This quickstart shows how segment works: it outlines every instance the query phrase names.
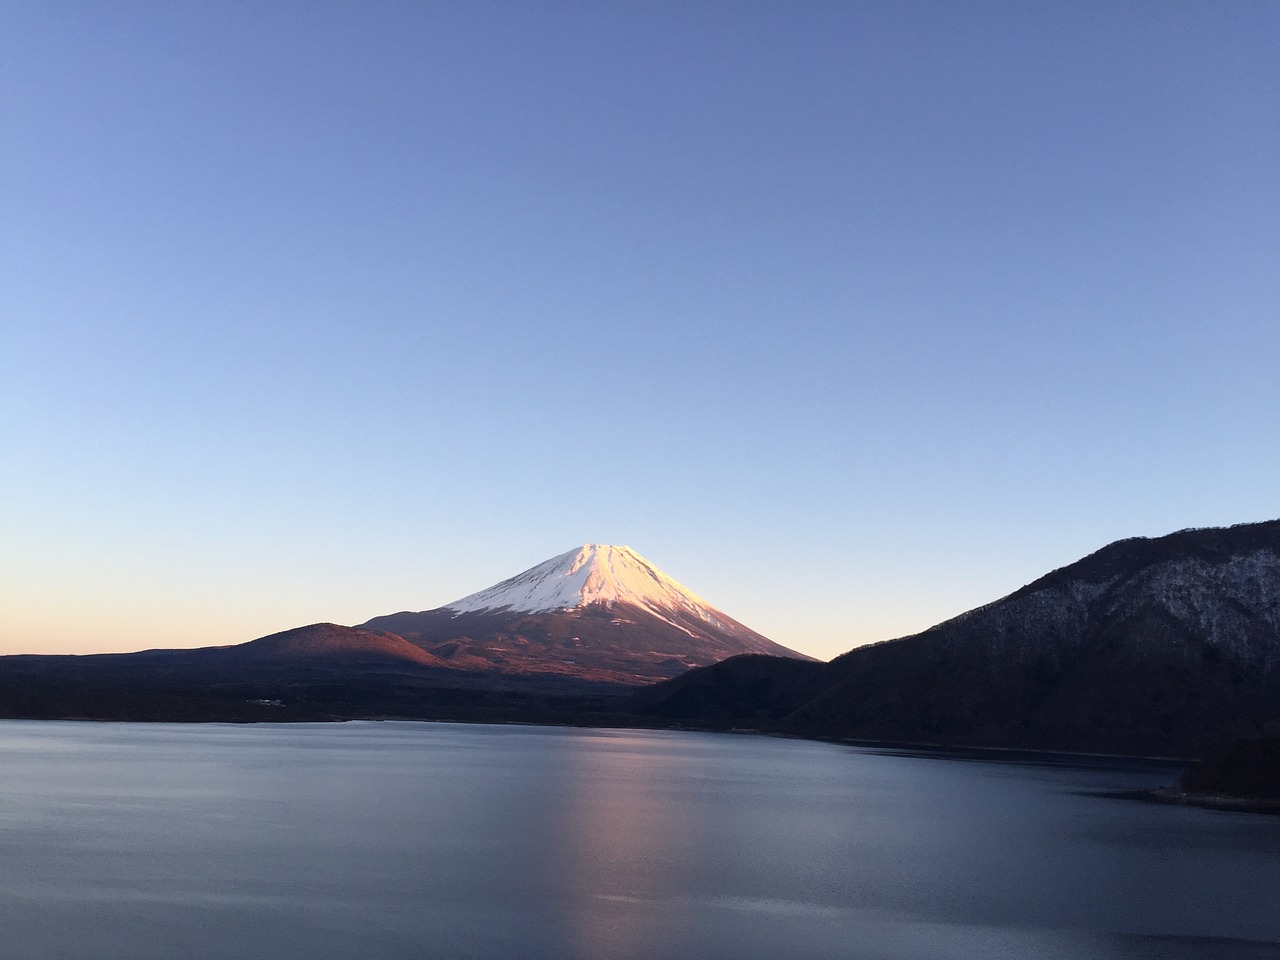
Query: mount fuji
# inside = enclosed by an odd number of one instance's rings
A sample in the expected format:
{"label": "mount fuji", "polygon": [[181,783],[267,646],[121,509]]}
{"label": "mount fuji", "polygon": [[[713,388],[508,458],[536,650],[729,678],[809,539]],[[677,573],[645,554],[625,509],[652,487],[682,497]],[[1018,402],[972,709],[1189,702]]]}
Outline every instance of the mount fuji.
{"label": "mount fuji", "polygon": [[586,543],[495,585],[435,609],[378,616],[359,626],[398,635],[458,670],[492,670],[508,674],[551,674],[600,681],[634,684],[673,677],[693,667],[709,665],[740,653],[760,653],[804,660],[811,659],[771,641],[723,613],[668,576],[629,547]]}

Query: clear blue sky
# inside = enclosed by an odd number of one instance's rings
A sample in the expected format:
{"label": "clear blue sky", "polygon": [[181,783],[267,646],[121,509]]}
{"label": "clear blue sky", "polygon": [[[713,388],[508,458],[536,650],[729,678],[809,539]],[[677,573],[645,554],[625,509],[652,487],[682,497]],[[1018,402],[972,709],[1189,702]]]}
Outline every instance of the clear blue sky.
{"label": "clear blue sky", "polygon": [[1280,517],[1280,5],[1272,2],[406,3],[10,3],[0,13],[0,652],[81,652],[238,642],[292,626],[439,606],[585,541],[628,544],[730,614],[783,643],[821,657],[919,629],[997,597],[1118,537]]}

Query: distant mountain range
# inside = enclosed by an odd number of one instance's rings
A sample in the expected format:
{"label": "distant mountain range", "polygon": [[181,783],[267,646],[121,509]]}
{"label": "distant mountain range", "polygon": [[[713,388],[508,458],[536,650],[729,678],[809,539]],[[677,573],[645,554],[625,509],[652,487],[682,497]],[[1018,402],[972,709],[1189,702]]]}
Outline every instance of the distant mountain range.
{"label": "distant mountain range", "polygon": [[1280,520],[1225,528],[1188,530],[1162,537],[1122,539],[1003,598],[913,636],[855,649],[827,664],[805,664],[760,657],[734,658],[637,693],[633,708],[649,717],[701,726],[748,726],[804,736],[1136,753],[1197,754],[1238,736],[1252,736],[1280,725]]}
{"label": "distant mountain range", "polygon": [[742,653],[808,659],[747,628],[678,583],[628,547],[588,544],[552,558],[509,579],[440,608],[380,616],[357,628],[328,623],[312,624],[231,646],[106,655],[0,657],[0,716],[97,716],[144,719],[299,719],[332,716],[396,716],[574,722],[591,719],[604,723],[602,702],[615,701],[625,691]]}
{"label": "distant mountain range", "polygon": [[552,558],[516,576],[440,608],[375,617],[358,628],[316,623],[234,646],[78,657],[0,656],[0,716],[148,719],[301,719],[389,717],[753,729],[807,737],[1130,753],[1200,755],[1236,737],[1280,733],[1280,521],[1119,541],[995,601],[915,635],[852,650],[828,664],[812,661],[755,633],[679,585],[629,548],[589,544]]}

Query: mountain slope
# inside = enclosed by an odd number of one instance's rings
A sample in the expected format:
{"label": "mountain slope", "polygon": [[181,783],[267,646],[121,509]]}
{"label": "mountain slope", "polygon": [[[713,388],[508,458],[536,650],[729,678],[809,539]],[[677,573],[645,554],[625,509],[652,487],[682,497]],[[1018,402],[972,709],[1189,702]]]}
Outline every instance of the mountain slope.
{"label": "mountain slope", "polygon": [[417,646],[392,633],[347,627],[329,623],[318,623],[281,632],[233,646],[218,648],[206,648],[209,661],[225,664],[266,664],[313,665],[324,664],[348,666],[356,664],[377,664],[390,665],[402,663],[445,669],[447,664]]}
{"label": "mountain slope", "polygon": [[[915,635],[853,650],[824,666],[802,691],[783,685],[771,704],[753,704],[753,715],[785,715],[773,727],[799,735],[1128,752],[1201,753],[1280,717],[1280,520],[1229,528],[1185,531],[1158,538],[1118,541],[1003,598]],[[690,712],[692,686],[706,687],[708,696],[723,701],[733,664],[723,664],[682,679],[681,698]],[[660,698],[665,688],[656,688],[647,695]]]}
{"label": "mountain slope", "polygon": [[494,722],[598,723],[604,721],[610,704],[629,689],[553,675],[515,676],[452,669],[421,648],[391,634],[321,622],[230,646],[189,649],[156,649],[133,653],[85,655],[21,655],[0,657],[0,717],[138,720],[308,720],[383,717]]}
{"label": "mountain slope", "polygon": [[808,659],[752,631],[673,580],[628,547],[588,544],[550,559],[493,586],[436,609],[374,617],[360,627],[393,632],[456,668],[519,674],[543,673],[634,684],[676,676],[684,671],[747,652]]}
{"label": "mountain slope", "polygon": [[822,689],[825,663],[755,654],[743,654],[707,667],[691,670],[673,679],[643,688],[631,696],[626,708],[639,716],[712,729],[746,728],[751,729],[773,728]]}

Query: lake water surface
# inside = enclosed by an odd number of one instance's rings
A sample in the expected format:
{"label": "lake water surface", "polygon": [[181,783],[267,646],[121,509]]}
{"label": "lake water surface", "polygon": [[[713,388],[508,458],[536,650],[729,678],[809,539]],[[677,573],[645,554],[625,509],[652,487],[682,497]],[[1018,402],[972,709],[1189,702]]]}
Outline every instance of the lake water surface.
{"label": "lake water surface", "polygon": [[1280,958],[1280,818],[1151,805],[1098,795],[1170,783],[1177,771],[1139,764],[1047,765],[945,760],[817,743],[731,735],[413,723],[199,726],[2,721],[0,725],[0,955],[23,960],[506,958],[561,960],[818,958],[1106,960],[1110,958]]}

